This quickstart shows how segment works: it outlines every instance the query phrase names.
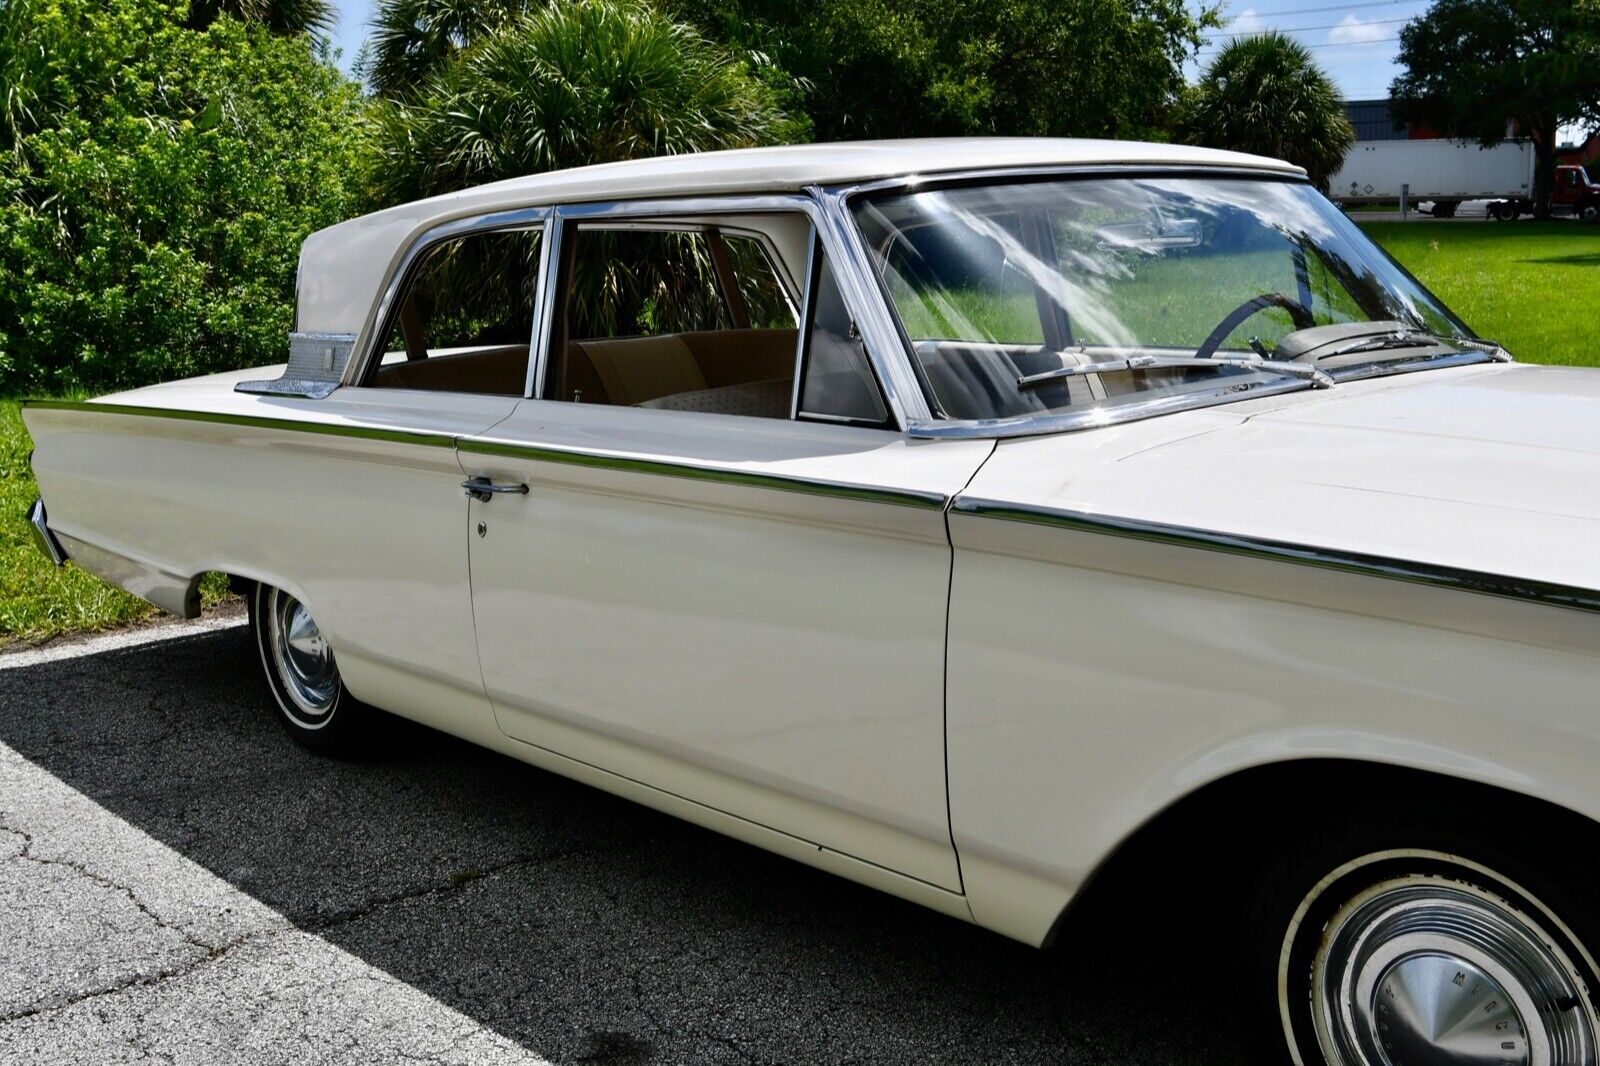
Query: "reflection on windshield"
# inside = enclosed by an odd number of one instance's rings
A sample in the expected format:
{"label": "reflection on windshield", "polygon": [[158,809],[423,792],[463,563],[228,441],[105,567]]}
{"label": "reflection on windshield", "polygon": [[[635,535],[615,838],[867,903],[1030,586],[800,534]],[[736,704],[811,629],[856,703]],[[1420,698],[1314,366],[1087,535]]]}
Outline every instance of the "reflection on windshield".
{"label": "reflection on windshield", "polygon": [[[856,203],[856,217],[889,297],[913,348],[936,410],[950,419],[1001,418],[1231,388],[1243,396],[1255,385],[1286,380],[1273,360],[1314,363],[1330,352],[1363,352],[1370,363],[1401,343],[1437,346],[1472,335],[1444,306],[1367,240],[1341,213],[1306,184],[1271,180],[1168,178],[1096,178],[1019,182],[878,195]],[[1126,372],[1055,373],[1069,366],[1099,367],[1120,361]],[[1428,338],[1361,345],[1359,338],[1400,333]],[[1191,369],[1175,357],[1197,357]]]}

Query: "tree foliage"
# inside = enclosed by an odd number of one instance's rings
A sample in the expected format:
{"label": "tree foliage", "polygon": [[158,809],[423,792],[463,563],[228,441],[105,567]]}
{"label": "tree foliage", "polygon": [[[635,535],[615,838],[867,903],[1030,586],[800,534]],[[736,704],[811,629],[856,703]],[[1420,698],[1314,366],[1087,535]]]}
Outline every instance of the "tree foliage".
{"label": "tree foliage", "polygon": [[371,34],[358,59],[357,68],[377,96],[401,98],[417,91],[457,53],[515,15],[524,14],[541,5],[524,0],[379,0],[373,15]]}
{"label": "tree foliage", "polygon": [[257,23],[276,33],[289,34],[308,32],[326,32],[336,23],[337,14],[331,0],[191,0],[187,24],[192,29],[203,29],[209,26],[220,16],[227,15],[241,21]]}
{"label": "tree foliage", "polygon": [[546,9],[512,16],[460,51],[406,99],[376,103],[373,121],[373,197],[380,203],[394,203],[522,174],[643,157],[772,143],[793,136],[795,130],[772,91],[754,76],[746,63],[653,8],[626,0],[565,0]]}
{"label": "tree foliage", "polygon": [[1325,191],[1356,139],[1334,84],[1313,59],[1308,49],[1293,38],[1274,32],[1232,40],[1217,53],[1183,103],[1178,128],[1189,143],[1285,159],[1305,168],[1311,180]]}
{"label": "tree foliage", "polygon": [[1490,145],[1506,137],[1508,119],[1516,124],[1516,132],[1532,141],[1538,163],[1536,215],[1548,216],[1558,132],[1563,123],[1577,123],[1600,130],[1600,4],[1585,0],[1438,0],[1427,12],[1401,29],[1399,60],[1405,71],[1390,86],[1397,118],[1422,123],[1452,135]]}
{"label": "tree foliage", "polygon": [[0,10],[0,66],[11,92],[0,141],[0,392],[98,390],[282,359],[299,246],[306,233],[347,216],[358,192],[353,176],[359,155],[359,94],[307,35],[281,36],[223,15],[201,32],[186,27],[186,5],[164,0],[7,0]]}
{"label": "tree foliage", "polygon": [[1158,135],[1183,86],[1182,63],[1199,46],[1201,29],[1217,20],[1210,8],[1193,15],[1182,0],[816,0],[801,5],[785,0],[662,0],[666,9],[793,77],[819,140],[966,134],[1140,136]]}

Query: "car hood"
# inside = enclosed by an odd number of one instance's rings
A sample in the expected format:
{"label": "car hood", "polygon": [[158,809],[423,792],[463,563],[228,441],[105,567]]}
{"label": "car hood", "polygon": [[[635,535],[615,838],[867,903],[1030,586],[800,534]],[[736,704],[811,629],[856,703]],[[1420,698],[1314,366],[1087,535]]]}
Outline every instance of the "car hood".
{"label": "car hood", "polygon": [[1600,369],[1497,365],[1414,373],[1069,435],[1002,442],[963,496],[1008,504],[1144,521],[1600,589]]}

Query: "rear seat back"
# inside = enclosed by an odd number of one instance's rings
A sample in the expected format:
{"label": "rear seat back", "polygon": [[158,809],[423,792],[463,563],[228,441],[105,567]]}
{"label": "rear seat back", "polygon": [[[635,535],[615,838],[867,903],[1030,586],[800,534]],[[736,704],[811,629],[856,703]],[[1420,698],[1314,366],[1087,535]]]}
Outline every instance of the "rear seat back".
{"label": "rear seat back", "polygon": [[[793,329],[744,329],[574,341],[568,344],[561,399],[579,399],[583,402],[695,409],[687,395],[739,386],[763,385],[762,398],[786,389],[792,383],[798,333]],[[771,408],[766,399],[751,401],[729,395],[720,399],[708,398],[705,403],[737,405]],[[676,404],[654,402],[679,395],[687,398]],[[787,400],[780,415],[787,415]]]}

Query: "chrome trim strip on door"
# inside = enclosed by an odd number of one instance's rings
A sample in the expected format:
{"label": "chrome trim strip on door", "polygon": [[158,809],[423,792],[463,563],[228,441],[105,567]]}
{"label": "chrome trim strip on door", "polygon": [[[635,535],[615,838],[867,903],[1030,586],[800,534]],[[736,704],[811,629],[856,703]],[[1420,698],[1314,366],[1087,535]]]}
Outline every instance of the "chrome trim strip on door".
{"label": "chrome trim strip on door", "polygon": [[528,460],[686,479],[942,511],[948,502],[948,496],[937,492],[887,488],[786,475],[737,470],[658,460],[554,448],[475,438],[460,438],[458,444],[461,453]]}
{"label": "chrome trim strip on door", "polygon": [[303,420],[283,419],[260,416],[95,402],[46,399],[29,399],[22,402],[23,409],[65,410],[255,427],[313,434],[357,438],[436,447],[453,447],[456,439],[452,434],[409,431]]}
{"label": "chrome trim strip on door", "polygon": [[1401,559],[1122,517],[962,496],[953,501],[951,512],[1114,536],[1162,544],[1246,556],[1532,602],[1587,612],[1600,612],[1600,590]]}
{"label": "chrome trim strip on door", "polygon": [[942,493],[880,487],[777,474],[770,474],[552,448],[439,433],[414,432],[318,422],[81,401],[51,400],[24,400],[23,408],[68,410],[191,421],[459,449],[462,453],[515,458],[634,472],[927,509],[942,510],[950,499]]}

